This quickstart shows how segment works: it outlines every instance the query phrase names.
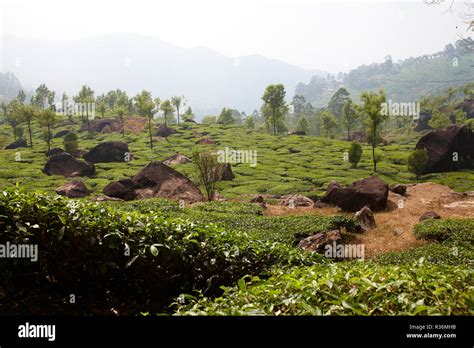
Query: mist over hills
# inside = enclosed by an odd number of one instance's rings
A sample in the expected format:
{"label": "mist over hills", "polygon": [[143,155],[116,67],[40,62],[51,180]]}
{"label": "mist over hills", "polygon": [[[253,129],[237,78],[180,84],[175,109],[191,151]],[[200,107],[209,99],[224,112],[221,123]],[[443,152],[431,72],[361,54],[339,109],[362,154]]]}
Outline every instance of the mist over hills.
{"label": "mist over hills", "polygon": [[150,90],[154,95],[163,99],[175,95],[184,95],[197,115],[219,112],[222,107],[230,107],[249,112],[262,106],[260,98],[266,86],[272,83],[283,83],[286,87],[288,99],[292,97],[296,85],[315,75],[325,76],[327,72],[305,69],[258,55],[254,55],[232,58],[203,47],[183,48],[164,42],[159,39],[136,34],[111,34],[92,38],[67,41],[43,41],[5,36],[3,41],[2,70],[13,72],[21,82],[24,89],[31,90],[43,83],[58,93],[76,94],[82,84],[86,84],[92,87],[97,95],[119,87],[131,96],[144,89]]}

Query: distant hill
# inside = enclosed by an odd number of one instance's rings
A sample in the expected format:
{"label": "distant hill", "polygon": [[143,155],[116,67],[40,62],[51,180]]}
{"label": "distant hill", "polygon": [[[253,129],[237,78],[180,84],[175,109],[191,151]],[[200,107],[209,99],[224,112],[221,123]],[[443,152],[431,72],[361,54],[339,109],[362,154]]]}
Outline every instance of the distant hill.
{"label": "distant hill", "polygon": [[312,75],[325,75],[325,72],[300,68],[281,61],[270,59],[257,55],[234,58],[227,57],[209,49],[200,47],[189,49],[183,48],[166,43],[158,39],[135,34],[112,34],[93,38],[70,41],[42,41],[22,39],[6,36],[3,42],[3,67],[5,71],[13,71],[27,88],[35,88],[42,83],[59,93],[65,91],[69,94],[76,94],[82,84],[87,84],[99,93],[118,88],[125,90],[132,96],[143,89],[151,90],[154,95],[163,99],[175,95],[184,95],[197,114],[218,113],[223,106],[250,112],[261,106],[261,97],[266,86],[272,83],[284,83],[290,100],[297,82],[309,79]]}
{"label": "distant hill", "polygon": [[388,98],[402,102],[417,101],[423,96],[436,94],[449,86],[459,86],[474,80],[474,41],[470,39],[458,40],[454,45],[448,44],[443,51],[432,54],[414,58],[413,57],[397,62],[392,61],[391,57],[387,56],[385,62],[359,66],[346,74],[330,75],[326,77],[316,76],[312,77],[309,83],[299,83],[295,89],[295,94],[302,94],[306,100],[319,107],[326,106],[328,101],[338,88],[344,86],[351,94],[353,98],[357,100],[361,92],[368,90],[375,90],[382,89],[386,91]]}
{"label": "distant hill", "polygon": [[17,77],[12,73],[0,73],[0,101],[7,101],[17,96],[19,91],[22,87]]}

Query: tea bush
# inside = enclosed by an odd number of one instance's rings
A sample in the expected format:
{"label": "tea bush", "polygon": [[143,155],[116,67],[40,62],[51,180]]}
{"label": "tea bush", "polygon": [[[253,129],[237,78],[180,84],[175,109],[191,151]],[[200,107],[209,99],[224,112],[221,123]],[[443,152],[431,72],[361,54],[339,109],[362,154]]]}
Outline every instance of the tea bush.
{"label": "tea bush", "polygon": [[213,300],[207,297],[182,295],[175,304],[177,315],[470,315],[474,314],[472,299],[474,291],[473,268],[433,265],[420,262],[402,265],[382,265],[372,262],[352,262],[306,267],[279,268],[274,270],[269,278],[247,277],[240,279],[235,286],[226,288],[223,295]]}
{"label": "tea bush", "polygon": [[433,241],[443,241],[447,240],[464,242],[474,244],[474,219],[429,219],[417,224],[414,228],[413,232],[416,238],[420,238]]}
{"label": "tea bush", "polygon": [[37,193],[27,193],[14,189],[6,189],[0,193],[0,225],[4,229],[0,236],[0,242],[38,244],[40,256],[38,262],[9,260],[0,264],[3,285],[13,292],[23,287],[41,283],[41,279],[50,279],[55,287],[84,297],[115,304],[125,302],[148,303],[149,308],[160,311],[169,304],[173,297],[182,292],[203,291],[208,295],[219,294],[221,285],[229,284],[246,275],[264,272],[274,265],[308,265],[319,262],[327,262],[322,256],[303,252],[280,243],[257,240],[242,232],[220,228],[211,223],[198,223],[153,212],[146,214],[135,211],[124,211],[105,204],[90,203]]}

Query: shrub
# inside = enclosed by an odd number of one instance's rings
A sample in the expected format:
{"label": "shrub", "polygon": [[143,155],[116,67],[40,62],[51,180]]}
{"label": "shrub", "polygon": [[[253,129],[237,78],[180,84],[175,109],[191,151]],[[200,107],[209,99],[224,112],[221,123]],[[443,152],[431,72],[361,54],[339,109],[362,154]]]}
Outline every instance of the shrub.
{"label": "shrub", "polygon": [[210,201],[214,200],[215,195],[216,191],[216,184],[220,177],[222,172],[223,166],[219,163],[216,155],[208,151],[199,152],[196,150],[193,154],[193,163],[195,170],[197,174],[197,180],[199,184],[203,186],[207,196],[209,202]]}
{"label": "shrub", "polygon": [[22,139],[24,134],[24,131],[22,127],[18,126],[16,126],[13,131],[15,139]]}
{"label": "shrub", "polygon": [[231,202],[227,202],[213,201],[196,206],[194,209],[201,211],[208,212],[215,212],[228,214],[233,215],[247,214],[254,215],[263,215],[263,208],[256,204],[250,203]]}
{"label": "shrub", "polygon": [[258,274],[275,265],[310,264],[317,262],[325,262],[321,256],[305,253],[282,244],[252,239],[247,234],[236,231],[227,231],[212,224],[198,223],[176,218],[167,218],[158,213],[125,212],[103,204],[68,200],[59,196],[50,196],[39,193],[26,194],[13,189],[8,189],[0,193],[0,222],[5,231],[0,236],[0,242],[37,244],[40,251],[39,262],[27,262],[15,260],[0,263],[3,284],[8,284],[9,293],[50,279],[56,288],[76,291],[76,295],[97,303],[101,301],[117,306],[126,303],[148,304],[153,310],[163,310],[180,292],[191,292],[196,289],[211,295],[220,293],[220,286],[229,284],[248,274]]}
{"label": "shrub", "polygon": [[377,263],[382,264],[407,264],[415,262],[420,259],[422,259],[426,262],[436,264],[459,265],[474,265],[474,248],[470,245],[454,242],[456,243],[432,243],[419,247],[402,251],[383,254],[376,258]]}
{"label": "shrub", "polygon": [[77,152],[78,148],[78,135],[72,132],[70,133],[69,133],[65,136],[63,141],[64,145],[65,151],[72,155],[73,155]]}
{"label": "shrub", "polygon": [[456,241],[468,243],[474,246],[474,219],[437,219],[439,220],[429,219],[420,223],[415,226],[413,231],[416,238],[434,241]]}
{"label": "shrub", "polygon": [[318,265],[307,267],[275,268],[269,278],[247,277],[240,279],[236,286],[225,288],[224,295],[218,298],[180,296],[176,305],[178,315],[453,315],[472,315],[471,297],[474,290],[473,271],[468,267],[459,267],[425,264],[421,261],[405,265],[382,265],[372,262],[349,262],[334,264],[330,266]]}
{"label": "shrub", "polygon": [[426,149],[417,149],[412,152],[408,158],[408,169],[410,172],[415,174],[418,181],[420,179],[420,175],[424,173],[428,162],[428,153]]}
{"label": "shrub", "polygon": [[356,168],[361,158],[363,150],[362,151],[362,147],[359,143],[355,142],[352,142],[349,151],[349,161],[352,165],[353,168]]}

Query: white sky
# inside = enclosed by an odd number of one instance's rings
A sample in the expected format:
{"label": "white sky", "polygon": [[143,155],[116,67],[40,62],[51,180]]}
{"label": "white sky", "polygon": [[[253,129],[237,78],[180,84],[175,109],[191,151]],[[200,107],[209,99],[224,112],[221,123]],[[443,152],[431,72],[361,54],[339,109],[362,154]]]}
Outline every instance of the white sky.
{"label": "white sky", "polygon": [[382,60],[389,53],[395,60],[434,52],[443,49],[448,42],[453,42],[460,37],[472,36],[460,15],[466,8],[465,1],[455,0],[452,13],[444,13],[449,7],[451,0],[445,0],[439,5],[427,5],[421,0],[391,2],[383,1],[326,1],[308,0],[304,1],[236,0],[22,0],[16,1],[0,0],[1,32],[21,37],[58,40],[82,38],[117,32],[132,32],[157,37],[167,42],[184,47],[204,46],[231,57],[254,54],[259,54],[307,68],[324,69],[332,72],[345,71],[360,65]]}

